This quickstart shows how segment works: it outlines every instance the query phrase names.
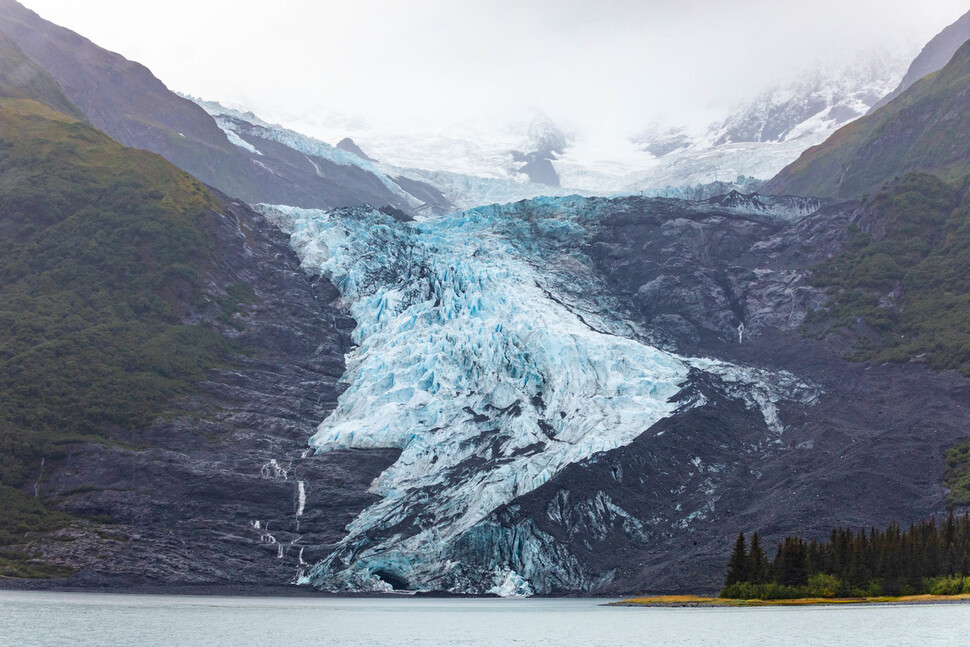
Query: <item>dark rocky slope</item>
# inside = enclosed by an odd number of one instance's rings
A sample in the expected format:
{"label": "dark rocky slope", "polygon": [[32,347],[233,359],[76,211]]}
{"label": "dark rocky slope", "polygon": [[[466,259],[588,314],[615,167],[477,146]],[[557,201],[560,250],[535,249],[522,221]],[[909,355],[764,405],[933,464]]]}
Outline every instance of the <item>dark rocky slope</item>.
{"label": "dark rocky slope", "polygon": [[[111,444],[79,444],[46,471],[38,484],[39,495],[57,503],[57,508],[77,515],[107,517],[106,524],[77,523],[31,544],[32,557],[79,571],[62,584],[78,586],[113,586],[193,584],[276,586],[292,584],[303,561],[319,559],[342,537],[344,526],[374,498],[366,492],[372,479],[396,458],[394,451],[347,451],[320,457],[304,457],[308,438],[333,407],[343,388],[338,382],[352,322],[335,304],[336,291],[328,283],[305,275],[283,237],[264,218],[241,203],[225,200],[223,212],[212,215],[210,226],[221,245],[220,266],[210,278],[214,286],[240,283],[250,286],[259,300],[234,317],[242,331],[229,327],[222,332],[234,338],[242,352],[231,368],[211,370],[194,394],[175,405],[178,413],[143,429],[118,431]],[[301,483],[305,496],[305,512],[299,515]]]}
{"label": "dark rocky slope", "polygon": [[[813,266],[842,250],[853,226],[869,216],[865,207],[853,203],[833,204],[794,225],[750,215],[684,210],[672,201],[616,201],[616,213],[606,218],[588,250],[615,295],[630,305],[630,313],[658,342],[690,355],[711,356],[778,371],[788,371],[820,390],[816,403],[784,405],[779,414],[787,427],[780,436],[767,428],[761,416],[724,394],[730,390],[699,375],[682,395],[685,402],[703,393],[707,403],[657,424],[630,445],[569,467],[546,484],[495,512],[490,520],[498,529],[488,543],[469,542],[469,561],[482,553],[503,555],[524,572],[535,562],[552,564],[540,586],[551,592],[580,588],[601,593],[694,591],[711,593],[720,587],[725,559],[738,532],[758,531],[770,545],[792,529],[811,537],[824,538],[834,525],[883,525],[895,519],[905,524],[945,510],[944,453],[966,435],[970,381],[954,372],[934,373],[922,364],[860,364],[843,359],[850,342],[837,335],[820,341],[803,337],[801,327],[809,311],[826,303],[827,296],[809,283]],[[745,324],[742,342],[736,328]]]}
{"label": "dark rocky slope", "polygon": [[372,162],[376,162],[378,161],[369,156],[350,138],[345,138],[337,143],[336,147],[341,150],[354,154],[364,160]]}
{"label": "dark rocky slope", "polygon": [[208,190],[155,154],[123,147],[81,121],[27,99],[0,99],[0,419],[0,575],[75,573],[66,583],[87,586],[180,583],[284,585],[294,581],[301,559],[316,559],[342,536],[344,525],[373,498],[366,493],[371,480],[395,458],[395,452],[347,452],[319,459],[303,457],[308,436],[333,407],[343,388],[338,383],[354,322],[337,306],[334,286],[303,273],[283,234],[244,204]]}

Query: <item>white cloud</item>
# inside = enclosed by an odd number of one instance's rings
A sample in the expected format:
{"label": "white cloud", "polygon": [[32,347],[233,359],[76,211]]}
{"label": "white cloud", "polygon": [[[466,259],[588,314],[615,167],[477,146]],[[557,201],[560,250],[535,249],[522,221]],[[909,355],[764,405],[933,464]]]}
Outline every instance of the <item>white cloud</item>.
{"label": "white cloud", "polygon": [[173,89],[246,106],[272,119],[308,123],[321,114],[336,113],[404,128],[431,128],[533,106],[578,129],[635,130],[658,116],[676,114],[689,118],[724,103],[733,102],[818,61],[847,60],[861,50],[921,44],[968,9],[962,0],[816,0],[812,2],[681,0],[279,0],[169,0],[159,3],[101,0],[23,0],[33,10],[149,67]]}

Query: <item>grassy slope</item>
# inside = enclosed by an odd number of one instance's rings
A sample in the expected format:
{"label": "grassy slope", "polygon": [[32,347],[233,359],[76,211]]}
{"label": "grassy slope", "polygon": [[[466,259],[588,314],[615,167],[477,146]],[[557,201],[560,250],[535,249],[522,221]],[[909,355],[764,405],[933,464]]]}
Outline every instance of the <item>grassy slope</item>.
{"label": "grassy slope", "polygon": [[810,149],[766,185],[764,192],[825,197],[853,198],[876,194],[886,182],[912,171],[930,172],[952,180],[970,174],[970,41],[955,54],[947,67],[919,81],[894,100],[874,113],[842,128],[823,143]]}
{"label": "grassy slope", "polygon": [[173,398],[190,391],[207,369],[223,360],[228,349],[222,336],[207,327],[182,324],[182,316],[201,296],[201,278],[215,254],[200,221],[217,203],[199,182],[152,153],[125,148],[81,121],[29,100],[1,99],[0,104],[0,512],[0,545],[15,543],[25,530],[47,529],[65,521],[63,516],[49,511],[26,493],[41,471],[41,460],[56,458],[68,444],[84,439],[106,442],[116,430],[138,428],[164,412]]}

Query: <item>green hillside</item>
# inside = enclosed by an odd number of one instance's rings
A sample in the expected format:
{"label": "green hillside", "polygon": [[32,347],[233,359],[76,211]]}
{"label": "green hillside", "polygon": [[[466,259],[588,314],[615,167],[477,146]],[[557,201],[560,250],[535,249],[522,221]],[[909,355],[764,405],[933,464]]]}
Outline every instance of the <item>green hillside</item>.
{"label": "green hillside", "polygon": [[885,184],[910,172],[930,172],[949,180],[959,179],[970,173],[970,41],[960,48],[945,68],[922,79],[881,109],[840,129],[825,142],[808,150],[771,180],[764,189],[766,193],[825,197],[854,198],[876,194]]}
{"label": "green hillside", "polygon": [[207,369],[223,361],[228,349],[223,337],[210,328],[181,323],[201,298],[201,277],[212,264],[215,252],[201,222],[218,204],[200,183],[153,153],[125,148],[81,121],[29,100],[3,98],[0,102],[0,489],[0,545],[13,543],[26,529],[37,530],[64,521],[28,496],[29,486],[41,473],[41,460],[55,458],[70,444],[84,439],[110,443],[118,430],[138,428],[164,412],[173,398],[189,392]]}
{"label": "green hillside", "polygon": [[875,198],[869,208],[867,232],[855,231],[846,251],[816,268],[813,277],[814,285],[828,288],[832,296],[826,310],[814,312],[809,321],[825,334],[837,330],[864,330],[856,338],[857,358],[878,361],[907,361],[917,357],[936,369],[955,369],[970,376],[970,246],[970,197],[967,190],[968,182],[950,183],[931,175],[911,174]]}

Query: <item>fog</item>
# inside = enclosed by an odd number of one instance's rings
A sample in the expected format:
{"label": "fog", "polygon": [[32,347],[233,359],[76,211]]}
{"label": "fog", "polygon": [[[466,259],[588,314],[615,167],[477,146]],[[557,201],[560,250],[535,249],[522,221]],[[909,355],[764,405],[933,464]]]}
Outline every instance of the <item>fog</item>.
{"label": "fog", "polygon": [[680,0],[406,0],[167,0],[161,3],[102,0],[24,0],[24,4],[46,17],[148,66],[172,89],[249,108],[274,121],[308,124],[339,121],[346,130],[378,124],[387,128],[423,130],[500,118],[539,108],[569,128],[590,131],[602,129],[632,133],[657,119],[685,123],[698,121],[781,80],[792,78],[818,65],[841,66],[876,52],[915,54],[923,43],[969,8],[963,0],[817,0],[813,2]]}

